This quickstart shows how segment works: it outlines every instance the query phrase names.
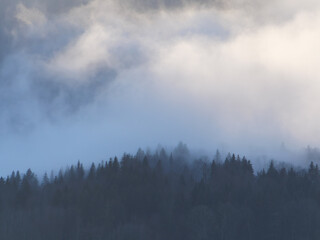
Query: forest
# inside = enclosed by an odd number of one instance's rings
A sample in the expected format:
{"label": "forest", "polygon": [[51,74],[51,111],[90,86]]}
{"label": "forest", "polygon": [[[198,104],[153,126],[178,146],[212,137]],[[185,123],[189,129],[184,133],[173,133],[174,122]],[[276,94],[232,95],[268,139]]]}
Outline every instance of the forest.
{"label": "forest", "polygon": [[14,172],[6,178],[0,178],[0,239],[11,240],[158,240],[166,239],[181,240],[286,240],[297,240],[320,239],[320,176],[318,166],[311,161],[309,169],[279,168],[271,161],[268,168],[255,172],[250,161],[244,157],[229,154],[222,159],[218,151],[213,159],[199,158],[191,160],[184,154],[173,154],[162,149],[152,154],[139,150],[136,155],[125,154],[120,158],[115,157],[85,169],[80,162],[56,174],[46,174],[40,179],[30,169],[24,174]]}

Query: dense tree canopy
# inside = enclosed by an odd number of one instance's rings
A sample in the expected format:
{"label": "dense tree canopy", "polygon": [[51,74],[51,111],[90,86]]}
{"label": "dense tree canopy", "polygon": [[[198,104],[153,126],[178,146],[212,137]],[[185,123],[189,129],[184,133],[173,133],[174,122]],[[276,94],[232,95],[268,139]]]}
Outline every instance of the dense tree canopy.
{"label": "dense tree canopy", "polygon": [[115,240],[142,240],[147,239],[198,240],[254,240],[317,239],[320,234],[320,178],[318,166],[312,163],[307,171],[281,168],[277,169],[271,161],[269,168],[255,174],[249,159],[229,154],[223,162],[218,152],[212,162],[206,159],[186,160],[186,150],[181,145],[182,151],[177,154],[169,154],[164,150],[151,154],[139,150],[135,156],[125,154],[120,160],[116,157],[97,165],[93,164],[88,170],[84,169],[81,163],[59,172],[57,176],[45,174],[40,182],[30,169],[23,175],[16,171],[5,179],[0,178],[0,239],[13,240],[52,240],[90,240],[94,239]]}

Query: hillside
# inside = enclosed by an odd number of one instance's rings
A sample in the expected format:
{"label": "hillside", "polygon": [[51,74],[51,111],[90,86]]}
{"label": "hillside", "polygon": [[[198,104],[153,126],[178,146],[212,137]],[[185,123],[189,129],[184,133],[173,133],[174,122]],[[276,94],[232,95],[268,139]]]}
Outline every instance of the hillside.
{"label": "hillside", "polygon": [[41,182],[30,169],[22,177],[18,171],[6,179],[0,178],[0,239],[12,240],[17,239],[75,240],[96,239],[114,240],[173,239],[189,240],[221,239],[225,240],[276,239],[317,239],[320,233],[320,178],[318,166],[311,163],[310,168],[305,171],[290,169],[276,169],[271,161],[269,168],[255,174],[249,160],[229,154],[222,162],[218,153],[214,160],[198,159],[192,161],[184,159],[183,155],[175,157],[163,150],[154,154],[146,154],[141,151],[135,156],[125,154],[121,159],[115,158],[97,165],[92,164],[91,169],[84,169],[81,163],[50,177],[46,174]]}

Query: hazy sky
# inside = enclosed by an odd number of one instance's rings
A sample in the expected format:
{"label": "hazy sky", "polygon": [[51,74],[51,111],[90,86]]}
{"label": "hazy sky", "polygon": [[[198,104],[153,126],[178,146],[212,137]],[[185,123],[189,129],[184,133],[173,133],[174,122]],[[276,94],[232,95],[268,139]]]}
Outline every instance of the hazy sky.
{"label": "hazy sky", "polygon": [[291,151],[308,146],[319,146],[320,138],[320,27],[320,2],[313,0],[298,1],[294,0],[271,1],[253,0],[201,0],[57,0],[0,0],[0,175],[7,174],[14,169],[24,170],[29,167],[37,171],[54,169],[72,164],[79,160],[85,162],[98,161],[123,152],[135,152],[138,147],[174,146],[181,140],[194,149],[204,149],[212,153],[217,148],[253,156],[257,154],[275,156],[283,144]]}

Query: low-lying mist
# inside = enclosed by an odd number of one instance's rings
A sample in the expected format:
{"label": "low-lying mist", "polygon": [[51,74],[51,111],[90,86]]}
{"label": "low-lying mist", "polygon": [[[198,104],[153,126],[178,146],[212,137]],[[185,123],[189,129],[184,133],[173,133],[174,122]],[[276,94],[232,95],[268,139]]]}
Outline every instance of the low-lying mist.
{"label": "low-lying mist", "polygon": [[[276,151],[273,152],[273,157],[267,154],[250,153],[246,155],[243,155],[222,149],[210,150],[189,148],[187,144],[180,142],[175,147],[163,146],[159,144],[153,148],[149,147],[145,149],[140,148],[134,152],[123,152],[118,154],[114,151],[115,155],[104,156],[98,160],[90,158],[84,159],[84,163],[80,157],[77,162],[69,159],[63,159],[64,153],[56,158],[56,161],[52,159],[53,164],[48,168],[46,163],[37,167],[27,163],[11,171],[8,169],[2,173],[2,177],[9,176],[17,172],[24,173],[30,170],[34,171],[40,183],[45,174],[54,176],[58,176],[61,172],[70,171],[70,166],[74,166],[80,163],[87,169],[90,169],[93,163],[96,166],[103,166],[116,157],[120,161],[127,156],[142,161],[146,157],[149,159],[154,159],[154,165],[160,159],[162,162],[164,168],[169,167],[178,173],[182,171],[187,167],[192,169],[196,172],[199,171],[202,175],[203,166],[210,166],[213,161],[220,164],[234,156],[238,159],[244,158],[249,160],[255,174],[258,174],[269,169],[271,162],[278,171],[284,168],[288,171],[291,169],[295,169],[297,171],[303,170],[304,171],[308,169],[311,163],[315,165],[320,165],[320,149],[308,147],[292,153],[283,146]],[[95,156],[96,152],[91,152],[87,155]],[[170,161],[174,161],[175,164],[169,166]]]}

